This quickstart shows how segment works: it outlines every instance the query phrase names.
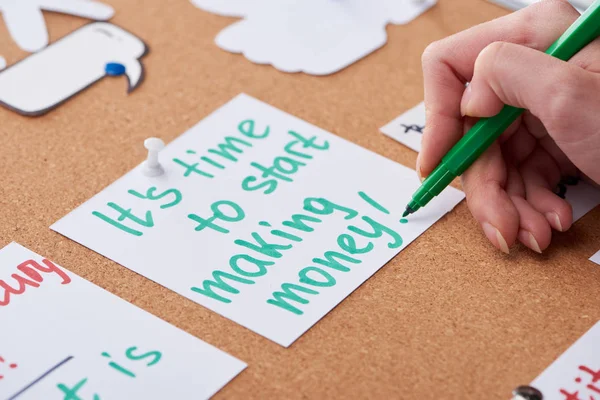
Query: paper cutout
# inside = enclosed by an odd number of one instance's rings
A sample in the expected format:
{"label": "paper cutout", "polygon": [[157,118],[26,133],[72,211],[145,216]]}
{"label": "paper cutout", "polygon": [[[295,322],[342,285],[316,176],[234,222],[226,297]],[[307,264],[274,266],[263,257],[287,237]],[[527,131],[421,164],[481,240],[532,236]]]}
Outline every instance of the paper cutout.
{"label": "paper cutout", "polygon": [[[526,7],[540,0],[487,0],[489,1],[503,7],[507,8],[511,10],[518,10],[522,8]],[[591,4],[594,0],[570,0],[569,2],[582,14]]]}
{"label": "paper cutout", "polygon": [[530,384],[543,393],[544,399],[553,400],[592,400],[600,398],[600,345],[600,322],[598,322]]}
{"label": "paper cutout", "polygon": [[565,199],[571,204],[573,211],[573,221],[575,222],[592,210],[600,204],[600,189],[578,179],[567,179],[560,183],[556,194]]}
{"label": "paper cutout", "polygon": [[600,251],[599,251],[591,257],[590,260],[594,262],[599,265],[600,265]]}
{"label": "paper cutout", "polygon": [[420,183],[415,172],[246,95],[239,95],[164,148],[158,157],[165,174],[153,178],[145,176],[143,163],[52,226],[54,230],[140,274],[284,346],[288,346],[387,262],[463,199],[462,192],[450,188],[413,218],[400,220],[405,205]]}
{"label": "paper cutout", "polygon": [[381,132],[403,144],[415,151],[420,152],[421,150],[421,143],[423,131],[425,127],[426,112],[424,103],[422,101],[421,103],[401,115],[380,129]]}
{"label": "paper cutout", "polygon": [[245,368],[244,363],[113,295],[16,243],[12,243],[0,251],[0,322],[0,398],[21,399],[174,399],[191,398],[206,399],[213,395]]}
{"label": "paper cutout", "polygon": [[0,70],[4,69],[6,66],[6,62],[4,58],[0,56]]}
{"label": "paper cutout", "polygon": [[[420,153],[421,147],[422,131],[424,131],[426,115],[424,102],[402,114],[384,127],[380,128],[381,132],[414,150]],[[600,189],[577,179],[566,179],[558,185],[557,194],[568,201],[571,205],[573,209],[573,221],[576,221],[600,204]]]}
{"label": "paper cutout", "polygon": [[0,10],[9,32],[19,47],[26,51],[35,52],[40,50],[48,45],[48,35],[43,15],[42,10],[67,14],[99,21],[104,21],[109,19],[113,16],[114,12],[113,8],[109,6],[93,0],[0,0]]}
{"label": "paper cutout", "polygon": [[284,72],[303,72],[314,75],[326,75],[334,73],[363,58],[384,45],[387,41],[386,24],[406,24],[436,4],[436,0],[370,0],[302,0],[191,0],[196,6],[207,11],[227,16],[243,17],[243,19],[227,27],[217,35],[216,42],[219,47],[232,53],[243,53],[248,60],[258,64],[270,64]]}
{"label": "paper cutout", "polygon": [[31,116],[43,115],[106,76],[105,67],[108,62],[117,62],[125,65],[128,81],[128,92],[131,92],[139,86],[143,80],[144,74],[143,67],[139,59],[147,53],[147,47],[142,40],[119,27],[109,23],[97,22],[86,25],[52,44],[41,51],[32,55],[0,72],[0,104],[21,114]]}

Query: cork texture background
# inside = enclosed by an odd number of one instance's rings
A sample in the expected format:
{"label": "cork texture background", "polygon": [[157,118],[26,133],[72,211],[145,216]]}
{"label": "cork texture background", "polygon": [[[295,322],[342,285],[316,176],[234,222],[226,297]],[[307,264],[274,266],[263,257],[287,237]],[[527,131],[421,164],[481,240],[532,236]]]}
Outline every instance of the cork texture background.
{"label": "cork texture background", "polygon": [[[213,42],[215,34],[235,20],[206,13],[185,0],[105,0],[117,10],[112,22],[144,39],[151,51],[142,59],[147,72],[144,84],[127,96],[125,78],[105,79],[43,117],[29,119],[0,107],[0,247],[14,240],[128,301],[248,363],[249,367],[217,395],[216,399],[243,398],[383,398],[412,399],[508,398],[513,387],[532,380],[600,318],[598,299],[600,268],[587,260],[600,246],[600,209],[596,209],[574,225],[569,232],[555,236],[550,249],[540,256],[517,245],[507,257],[488,244],[464,202],[397,256],[291,346],[288,350],[51,231],[48,227],[145,159],[144,139],[155,135],[169,142],[241,91],[413,169],[417,154],[379,133],[377,129],[423,99],[420,54],[430,42],[507,13],[484,0],[440,0],[436,7],[406,26],[388,26],[388,45],[336,75],[321,77],[282,73],[269,66],[254,65],[241,56],[221,51]],[[73,17],[45,12],[52,42],[89,21]],[[9,65],[27,56],[14,43],[0,22],[0,48]]]}

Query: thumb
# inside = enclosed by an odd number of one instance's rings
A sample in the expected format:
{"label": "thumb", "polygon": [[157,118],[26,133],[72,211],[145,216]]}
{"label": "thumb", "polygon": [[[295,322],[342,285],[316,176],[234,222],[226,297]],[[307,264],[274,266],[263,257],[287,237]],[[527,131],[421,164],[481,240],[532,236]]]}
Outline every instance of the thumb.
{"label": "thumb", "polygon": [[599,84],[594,75],[577,66],[560,60],[539,51],[512,43],[496,42],[489,45],[481,52],[476,60],[473,78],[464,93],[461,103],[461,110],[464,115],[474,117],[490,117],[499,113],[504,104],[528,110],[543,121],[548,118],[559,116],[578,114],[575,110],[585,103],[594,103]]}
{"label": "thumb", "polygon": [[[600,116],[597,111],[600,107],[600,75],[585,70],[572,63],[565,62],[533,49],[511,43],[497,42],[486,47],[479,55],[475,64],[473,79],[463,95],[461,106],[462,114],[473,117],[489,117],[497,114],[504,104],[528,110],[542,122],[548,134],[578,169],[600,184],[600,173],[597,150],[600,139]],[[582,50],[577,56],[592,56],[596,53],[589,47]]]}

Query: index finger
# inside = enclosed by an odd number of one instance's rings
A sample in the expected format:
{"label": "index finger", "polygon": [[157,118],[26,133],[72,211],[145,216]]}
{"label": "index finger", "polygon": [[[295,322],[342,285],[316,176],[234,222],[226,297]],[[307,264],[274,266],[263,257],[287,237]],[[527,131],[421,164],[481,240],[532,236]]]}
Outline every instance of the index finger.
{"label": "index finger", "polygon": [[429,175],[442,158],[463,135],[463,123],[460,105],[466,83],[472,79],[475,62],[480,52],[490,44],[499,41],[515,43],[539,50],[546,50],[570,25],[580,15],[566,0],[549,0],[544,2],[536,3],[522,10],[474,27],[429,45],[422,56],[425,92],[426,124],[422,140],[422,148],[417,161],[417,171],[423,177]]}

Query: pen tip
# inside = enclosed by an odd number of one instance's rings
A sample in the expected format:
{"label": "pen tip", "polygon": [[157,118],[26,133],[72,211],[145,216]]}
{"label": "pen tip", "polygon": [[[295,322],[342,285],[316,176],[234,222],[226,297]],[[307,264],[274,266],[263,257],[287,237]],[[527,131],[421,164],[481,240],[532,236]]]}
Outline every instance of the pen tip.
{"label": "pen tip", "polygon": [[409,206],[407,206],[405,211],[404,212],[402,216],[404,218],[413,213],[414,213],[414,210]]}

